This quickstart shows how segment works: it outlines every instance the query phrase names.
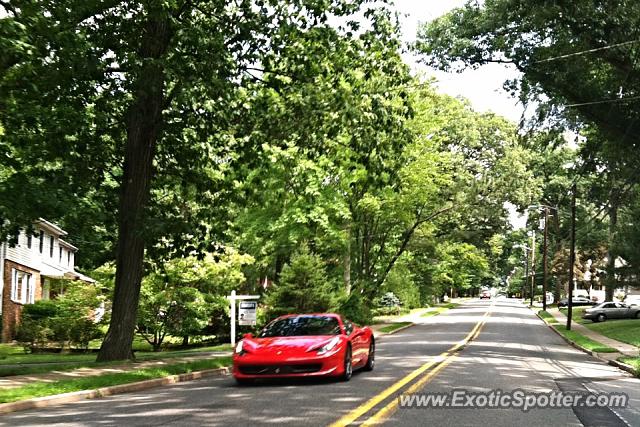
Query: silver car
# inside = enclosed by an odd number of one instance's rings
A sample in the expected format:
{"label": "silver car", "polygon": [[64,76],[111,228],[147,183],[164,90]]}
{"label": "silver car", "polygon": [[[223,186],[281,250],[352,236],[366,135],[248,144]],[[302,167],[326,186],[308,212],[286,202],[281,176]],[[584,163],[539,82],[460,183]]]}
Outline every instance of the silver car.
{"label": "silver car", "polygon": [[584,319],[589,319],[595,322],[602,322],[608,319],[612,319],[635,318],[640,319],[640,306],[634,306],[630,307],[623,303],[615,302],[604,302],[585,310],[582,317]]}

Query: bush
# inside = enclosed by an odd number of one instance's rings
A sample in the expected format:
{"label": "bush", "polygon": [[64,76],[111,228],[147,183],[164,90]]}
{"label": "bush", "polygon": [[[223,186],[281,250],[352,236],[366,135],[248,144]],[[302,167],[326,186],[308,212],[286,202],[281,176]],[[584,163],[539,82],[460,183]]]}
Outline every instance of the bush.
{"label": "bush", "polygon": [[348,296],[341,298],[335,310],[338,313],[357,324],[363,325],[370,324],[372,320],[372,313],[369,306],[361,295],[353,293]]}
{"label": "bush", "polygon": [[402,310],[403,309],[399,306],[387,306],[383,307],[379,307],[372,310],[373,317],[374,316],[393,316],[401,314]]}
{"label": "bush", "polygon": [[267,318],[271,319],[283,314],[296,313],[325,312],[335,305],[335,291],[332,285],[328,280],[323,261],[319,256],[311,252],[305,247],[293,255],[290,263],[284,266],[279,279],[279,283],[273,286],[266,295]]}
{"label": "bush", "polygon": [[46,347],[52,342],[58,342],[63,349],[66,345],[87,349],[90,341],[101,337],[102,333],[99,324],[92,320],[93,309],[99,305],[98,290],[93,286],[77,282],[64,282],[65,293],[55,300],[42,300],[23,306],[20,325],[17,332],[16,339],[26,350],[32,352],[36,349]]}
{"label": "bush", "polygon": [[397,264],[395,268],[390,272],[383,285],[383,290],[387,291],[387,293],[391,293],[399,299],[401,305],[409,309],[416,308],[421,306],[421,299],[420,290],[414,280],[414,276],[405,264]]}
{"label": "bush", "polygon": [[16,335],[16,341],[24,348],[25,352],[34,352],[35,349],[45,347],[47,343],[54,339],[54,333],[49,327],[49,322],[46,320],[36,320],[23,316]]}

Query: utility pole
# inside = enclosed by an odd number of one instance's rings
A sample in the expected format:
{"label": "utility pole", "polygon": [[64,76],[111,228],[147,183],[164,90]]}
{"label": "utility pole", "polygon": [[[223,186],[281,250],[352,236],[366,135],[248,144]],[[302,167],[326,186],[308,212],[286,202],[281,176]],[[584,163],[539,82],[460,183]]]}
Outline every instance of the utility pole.
{"label": "utility pole", "polygon": [[523,294],[523,304],[526,300],[525,291],[526,290],[529,274],[529,254],[526,248],[525,251],[525,278],[524,278],[522,290]]}
{"label": "utility pole", "polygon": [[571,224],[571,241],[569,263],[569,281],[568,304],[567,322],[566,329],[571,331],[572,313],[573,284],[574,278],[575,250],[576,214],[576,183],[574,182],[572,189]]}
{"label": "utility pole", "polygon": [[548,268],[547,264],[548,236],[548,224],[547,226],[549,209],[545,205],[544,212],[544,228],[543,251],[543,306],[543,311],[547,311],[547,299],[546,295],[547,291],[547,286]]}
{"label": "utility pole", "polygon": [[531,257],[531,271],[532,269],[531,286],[530,305],[533,307],[535,292],[535,244],[536,246],[535,228],[532,232],[532,236]]}

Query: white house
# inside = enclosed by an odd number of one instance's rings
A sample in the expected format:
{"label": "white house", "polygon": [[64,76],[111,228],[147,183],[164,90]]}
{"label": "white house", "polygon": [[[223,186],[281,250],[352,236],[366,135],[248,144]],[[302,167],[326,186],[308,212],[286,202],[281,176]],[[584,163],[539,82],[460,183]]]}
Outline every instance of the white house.
{"label": "white house", "polygon": [[58,226],[43,219],[39,219],[34,225],[34,230],[33,234],[21,231],[17,237],[17,243],[0,242],[0,314],[2,314],[2,342],[10,342],[15,336],[16,327],[19,323],[23,305],[33,303],[38,300],[51,298],[61,293],[63,289],[55,289],[50,279],[63,279],[82,280],[93,284],[94,280],[74,270],[77,248],[62,239],[68,234]]}

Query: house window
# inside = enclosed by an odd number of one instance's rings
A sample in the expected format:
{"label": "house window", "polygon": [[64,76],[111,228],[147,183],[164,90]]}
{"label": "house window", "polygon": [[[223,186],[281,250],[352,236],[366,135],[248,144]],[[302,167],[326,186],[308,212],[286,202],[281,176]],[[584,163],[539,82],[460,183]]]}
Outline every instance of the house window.
{"label": "house window", "polygon": [[27,245],[30,250],[32,247],[32,234],[30,233],[28,233],[27,240]]}
{"label": "house window", "polygon": [[35,300],[35,285],[31,274],[18,270],[12,268],[12,275],[11,298],[12,301],[23,304],[32,304]]}
{"label": "house window", "polygon": [[43,253],[44,241],[44,231],[41,230],[40,232],[39,243],[39,252],[42,253]]}
{"label": "house window", "polygon": [[63,249],[62,247],[59,247],[59,263],[62,263]]}
{"label": "house window", "polygon": [[50,236],[50,258],[53,258],[54,250],[54,237],[52,236]]}
{"label": "house window", "polygon": [[67,263],[69,267],[71,264],[71,251],[68,251],[67,254]]}

